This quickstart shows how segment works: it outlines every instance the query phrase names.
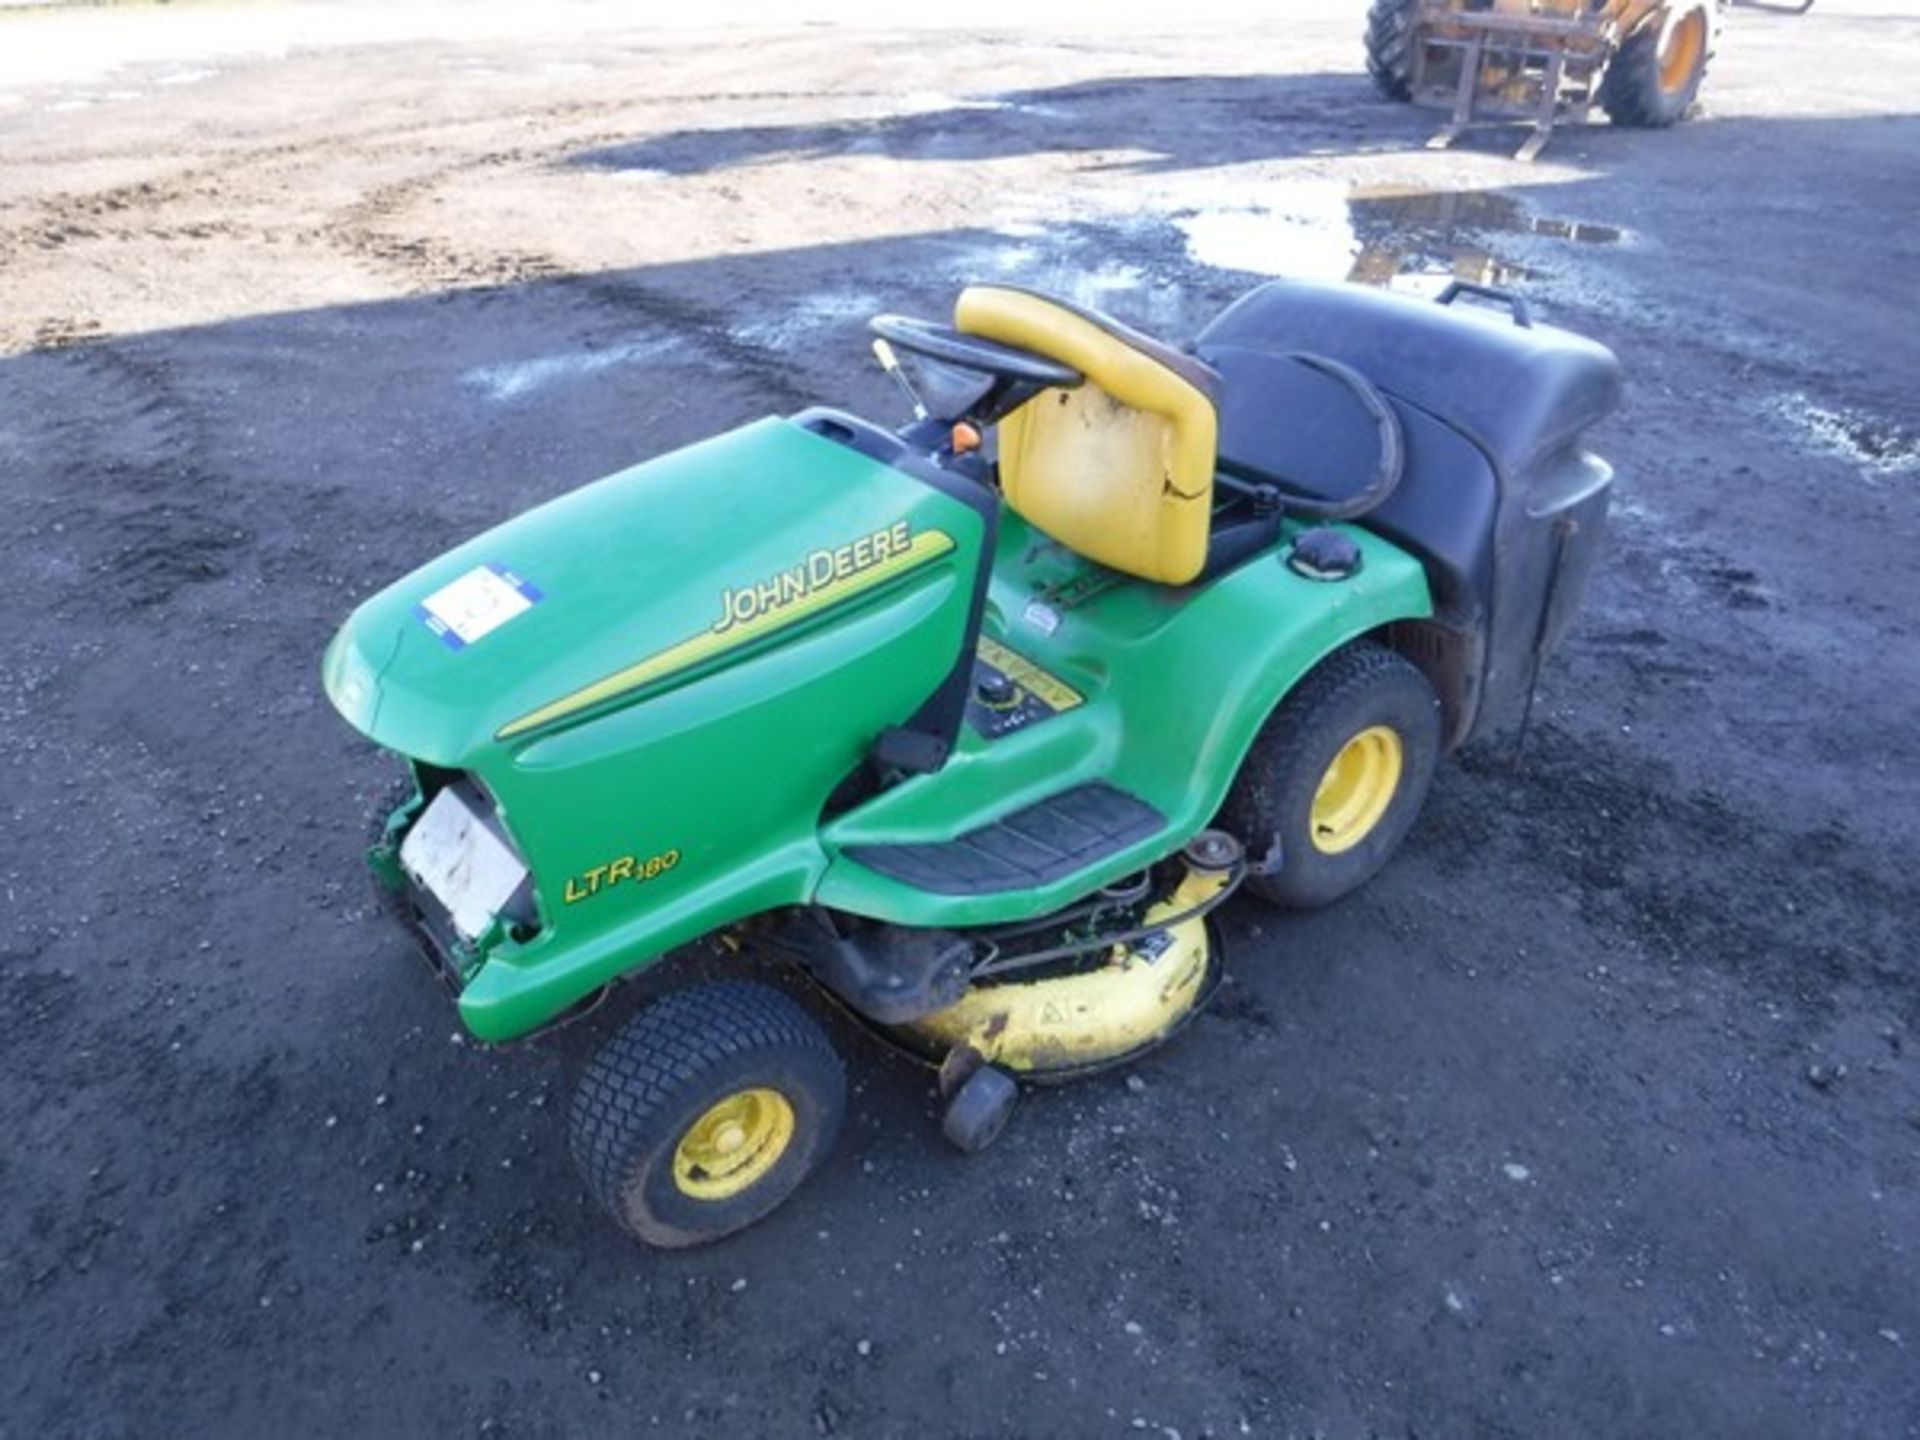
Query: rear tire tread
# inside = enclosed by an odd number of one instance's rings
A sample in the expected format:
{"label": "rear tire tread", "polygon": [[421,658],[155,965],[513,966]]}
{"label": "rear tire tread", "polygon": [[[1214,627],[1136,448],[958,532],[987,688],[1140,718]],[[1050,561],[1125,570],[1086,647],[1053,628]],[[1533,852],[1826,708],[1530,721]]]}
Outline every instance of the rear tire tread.
{"label": "rear tire tread", "polygon": [[1413,12],[1418,0],[1374,0],[1368,11],[1365,38],[1368,71],[1377,89],[1387,99],[1403,102],[1411,100],[1411,55],[1413,40]]}
{"label": "rear tire tread", "polygon": [[[1273,904],[1301,910],[1326,905],[1370,879],[1385,863],[1418,816],[1440,755],[1442,727],[1439,701],[1425,675],[1401,654],[1373,641],[1357,641],[1325,658],[1284,698],[1256,736],[1220,814],[1220,824],[1242,840],[1254,856],[1276,835],[1282,844],[1281,869],[1272,875],[1250,874],[1245,887]],[[1366,708],[1370,702],[1401,706],[1405,723],[1397,724],[1405,754],[1400,790],[1372,833],[1352,850],[1331,857],[1312,850],[1306,827],[1312,794],[1338,744],[1377,719]],[[1357,727],[1347,718],[1357,710],[1365,717]]]}
{"label": "rear tire tread", "polygon": [[1696,9],[1702,13],[1705,30],[1702,54],[1693,79],[1676,97],[1662,90],[1659,50],[1664,25],[1657,20],[1644,25],[1625,40],[1604,70],[1598,93],[1598,102],[1614,124],[1630,128],[1668,128],[1684,118],[1693,106],[1713,60],[1717,38],[1717,22],[1711,4],[1687,4],[1675,8],[1674,24]]}

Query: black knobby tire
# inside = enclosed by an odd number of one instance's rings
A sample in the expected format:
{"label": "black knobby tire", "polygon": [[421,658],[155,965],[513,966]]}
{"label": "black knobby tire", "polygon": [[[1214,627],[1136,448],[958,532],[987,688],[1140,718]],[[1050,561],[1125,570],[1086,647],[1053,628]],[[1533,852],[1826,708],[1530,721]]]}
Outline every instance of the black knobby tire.
{"label": "black knobby tire", "polygon": [[1411,84],[1414,36],[1414,12],[1419,0],[1374,0],[1368,11],[1365,38],[1367,69],[1376,87],[1385,98],[1403,102],[1412,99]]}
{"label": "black knobby tire", "polygon": [[[763,1218],[793,1192],[829,1153],[844,1114],[846,1081],[841,1060],[821,1026],[788,995],[759,983],[726,981],[700,984],[668,993],[633,1017],[594,1057],[582,1078],[572,1106],[570,1136],[573,1155],[595,1199],[627,1230],[652,1245],[677,1249],[716,1240]],[[739,1194],[719,1199],[694,1197],[682,1189],[673,1165],[676,1149],[696,1121],[724,1098],[753,1088],[777,1091],[792,1111],[792,1134],[770,1169]]]}
{"label": "black knobby tire", "polygon": [[[1381,869],[1414,823],[1429,789],[1441,750],[1442,718],[1439,700],[1421,671],[1399,653],[1364,640],[1333,653],[1304,678],[1271,715],[1253,743],[1221,813],[1219,824],[1241,838],[1256,858],[1278,843],[1281,864],[1273,873],[1249,875],[1246,887],[1273,903],[1300,910],[1325,905],[1357,888]],[[1311,822],[1315,795],[1334,760],[1355,737],[1378,725],[1391,729],[1400,742],[1399,778],[1385,809],[1352,847],[1339,853],[1326,853],[1315,846]]]}
{"label": "black knobby tire", "polygon": [[[1717,35],[1717,18],[1713,5],[1705,0],[1685,0],[1674,4],[1625,39],[1604,72],[1598,94],[1599,102],[1614,124],[1637,128],[1665,128],[1683,119],[1694,104],[1712,58]],[[1678,77],[1664,74],[1670,46],[1681,38],[1688,26],[1697,26],[1697,48],[1691,62]]]}

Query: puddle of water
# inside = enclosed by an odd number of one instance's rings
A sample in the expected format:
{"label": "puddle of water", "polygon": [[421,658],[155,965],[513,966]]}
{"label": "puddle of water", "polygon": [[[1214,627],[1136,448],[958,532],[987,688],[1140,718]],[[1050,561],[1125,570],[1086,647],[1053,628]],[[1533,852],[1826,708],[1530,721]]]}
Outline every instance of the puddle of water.
{"label": "puddle of water", "polygon": [[1499,258],[1488,249],[1487,236],[1502,234],[1540,237],[1580,244],[1608,245],[1626,241],[1628,233],[1616,227],[1535,215],[1516,199],[1490,191],[1442,192],[1390,186],[1351,186],[1335,181],[1296,181],[1265,188],[1258,200],[1191,208],[1174,214],[1193,258],[1216,268],[1307,278],[1348,280],[1420,291],[1436,290],[1451,277],[1492,284],[1527,278],[1526,267]]}
{"label": "puddle of water", "polygon": [[1322,279],[1344,279],[1354,267],[1361,248],[1348,203],[1349,186],[1335,182],[1302,182],[1289,186],[1281,203],[1211,207],[1175,213],[1174,222],[1185,236],[1191,257],[1214,268]]}
{"label": "puddle of water", "polygon": [[680,348],[681,340],[673,335],[626,342],[605,348],[539,357],[470,369],[461,376],[462,384],[481,392],[488,399],[495,402],[513,401],[547,387],[634,362],[661,358]]}
{"label": "puddle of water", "polygon": [[1882,478],[1906,474],[1920,474],[1920,433],[1858,410],[1828,408],[1815,404],[1803,394],[1795,393],[1779,398],[1769,407],[1774,415],[1799,433],[1812,449],[1851,464],[1867,478]]}
{"label": "puddle of water", "polygon": [[1435,191],[1388,186],[1355,187],[1348,198],[1359,228],[1378,226],[1404,232],[1428,231],[1533,234],[1591,244],[1616,244],[1627,238],[1627,232],[1618,227],[1539,216],[1513,197],[1490,191]]}
{"label": "puddle of water", "polygon": [[1074,303],[1086,308],[1103,312],[1111,308],[1117,297],[1137,296],[1149,287],[1149,277],[1142,268],[1124,263],[1111,263],[1090,268],[1076,267],[1055,282]]}
{"label": "puddle of water", "polygon": [[973,263],[1008,279],[1031,277],[1044,272],[1053,277],[1054,291],[1080,304],[1099,309],[1099,298],[1135,292],[1147,284],[1147,275],[1141,268],[1122,262],[1097,263],[1091,267],[1077,263],[1078,256],[1067,257],[1040,246],[1019,245],[996,248],[977,257]]}
{"label": "puddle of water", "polygon": [[[998,281],[1024,286],[1124,320],[1154,332],[1183,333],[1190,320],[1181,288],[1158,283],[1146,269],[1128,262],[1091,258],[1084,237],[1076,233],[1045,244],[1021,243],[998,245],[969,254],[953,271],[955,282]],[[1026,227],[1002,226],[996,233],[1015,236]]]}
{"label": "puddle of water", "polygon": [[830,327],[862,327],[871,316],[889,308],[880,298],[869,292],[818,292],[783,306],[766,318],[738,324],[732,329],[736,338],[772,349],[784,349],[801,336]]}

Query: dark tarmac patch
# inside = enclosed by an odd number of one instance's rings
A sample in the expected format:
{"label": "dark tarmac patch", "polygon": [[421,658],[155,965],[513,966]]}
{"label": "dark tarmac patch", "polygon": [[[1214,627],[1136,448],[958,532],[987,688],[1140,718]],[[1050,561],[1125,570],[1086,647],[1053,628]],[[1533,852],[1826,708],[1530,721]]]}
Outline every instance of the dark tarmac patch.
{"label": "dark tarmac patch", "polygon": [[1597,741],[1549,724],[1534,727],[1522,752],[1485,745],[1463,756],[1461,767],[1472,787],[1447,786],[1424,822],[1443,871],[1482,865],[1496,852],[1521,869],[1546,872],[1595,934],[1624,936],[1660,963],[1712,966],[1795,1008],[1807,1027],[1822,1022],[1847,986],[1865,987],[1884,994],[1909,1023],[1920,1027],[1920,984],[1907,965],[1902,937],[1920,926],[1920,895],[1902,878],[1920,867],[1920,854],[1876,856],[1838,821],[1800,831],[1710,790],[1686,786],[1664,762],[1617,742]]}

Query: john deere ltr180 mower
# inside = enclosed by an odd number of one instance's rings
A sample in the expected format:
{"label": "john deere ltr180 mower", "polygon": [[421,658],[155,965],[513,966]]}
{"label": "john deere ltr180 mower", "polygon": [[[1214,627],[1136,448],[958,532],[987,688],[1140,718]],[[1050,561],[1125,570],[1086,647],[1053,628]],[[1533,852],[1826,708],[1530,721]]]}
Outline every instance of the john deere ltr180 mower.
{"label": "john deere ltr180 mower", "polygon": [[1501,312],[1348,287],[1277,283],[1252,291],[1179,352],[1095,313],[1011,287],[966,289],[950,326],[883,316],[873,321],[888,368],[906,351],[917,418],[896,432],[826,408],[762,420],[576,490],[447,553],[358,607],[326,652],[325,686],[341,714],[409,764],[411,792],[386,820],[371,863],[446,978],[472,1033],[499,1042],[547,1025],[694,938],[724,931],[744,975],[671,988],[638,1011],[590,1064],[572,1110],[572,1146],[593,1192],[626,1227],[654,1244],[688,1245],[736,1230],[774,1208],[823,1158],[840,1122],[845,1081],[827,1032],[788,991],[743,976],[784,958],[883,1036],[939,1067],[949,1137],[970,1151],[993,1140],[1023,1081],[1067,1076],[1122,1061],[1177,1031],[1216,987],[1222,960],[1208,914],[1239,886],[1285,906],[1321,906],[1371,878],[1411,827],[1441,753],[1511,716],[1574,610],[1601,533],[1611,475],[1581,439],[1618,401],[1614,357],[1491,293]]}

